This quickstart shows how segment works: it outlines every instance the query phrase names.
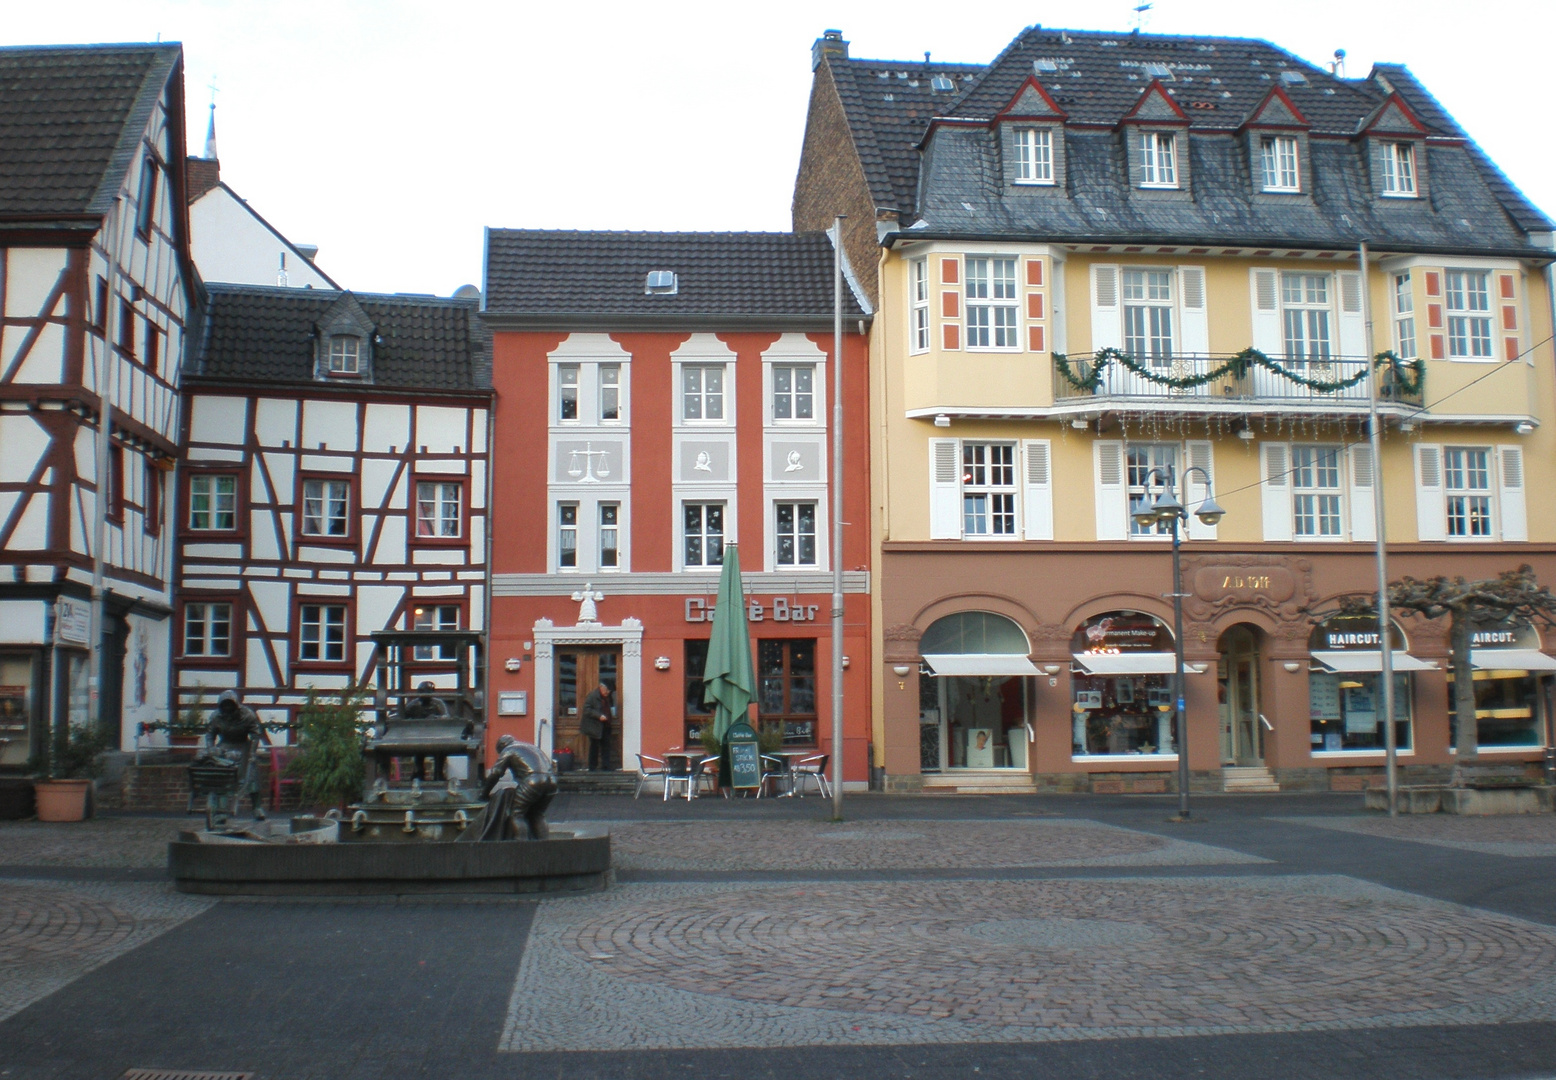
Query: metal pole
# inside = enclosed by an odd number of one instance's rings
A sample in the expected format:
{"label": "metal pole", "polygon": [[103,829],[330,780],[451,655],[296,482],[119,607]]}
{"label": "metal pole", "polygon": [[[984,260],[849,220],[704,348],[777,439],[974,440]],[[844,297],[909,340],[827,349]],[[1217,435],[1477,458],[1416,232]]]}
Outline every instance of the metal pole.
{"label": "metal pole", "polygon": [[[1175,673],[1173,690],[1178,758],[1179,800],[1179,819],[1186,821],[1190,818],[1189,793],[1190,775],[1186,723],[1184,634],[1183,625],[1183,594],[1181,572],[1181,522],[1186,509],[1184,498],[1187,494],[1186,487],[1179,499],[1185,508],[1172,516],[1172,543]],[[1179,486],[1169,481],[1169,489]]]}
{"label": "metal pole", "polygon": [[1369,381],[1369,434],[1373,477],[1378,620],[1380,645],[1380,678],[1382,685],[1378,698],[1382,706],[1385,735],[1385,757],[1388,813],[1391,818],[1397,815],[1397,742],[1394,716],[1391,624],[1386,557],[1386,521],[1384,503],[1381,427],[1377,407],[1379,393],[1378,370],[1375,361],[1373,314],[1370,299],[1368,246],[1364,242],[1359,245],[1362,304],[1365,316],[1366,363],[1373,377]]}
{"label": "metal pole", "polygon": [[109,219],[110,224],[104,245],[107,283],[105,309],[98,314],[102,325],[102,342],[96,352],[95,388],[99,398],[99,413],[95,451],[95,482],[91,618],[92,666],[90,680],[90,709],[92,720],[100,733],[107,725],[103,710],[106,661],[105,560],[109,475],[113,373],[118,366],[113,355],[113,314],[117,292],[116,255],[119,238],[121,199],[116,198]]}
{"label": "metal pole", "polygon": [[837,215],[834,224],[834,330],[833,365],[831,543],[832,585],[832,722],[833,820],[840,821],[843,817],[844,752],[843,697],[843,639],[844,617],[843,570],[843,338],[842,324],[843,312],[842,232],[844,215]]}

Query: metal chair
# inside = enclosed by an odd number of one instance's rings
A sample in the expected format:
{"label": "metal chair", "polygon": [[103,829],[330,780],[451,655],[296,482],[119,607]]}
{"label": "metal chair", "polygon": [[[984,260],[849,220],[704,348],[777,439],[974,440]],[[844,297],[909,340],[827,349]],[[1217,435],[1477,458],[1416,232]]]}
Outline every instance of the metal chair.
{"label": "metal chair", "polygon": [[770,781],[773,793],[777,798],[780,782],[787,781],[792,794],[793,789],[793,777],[789,770],[788,760],[778,756],[762,754],[761,757],[762,773],[757,797],[760,798],[767,789]]}
{"label": "metal chair", "polygon": [[651,780],[657,778],[663,781],[667,776],[667,766],[665,760],[649,755],[640,753],[636,755],[638,762],[638,775],[634,798],[638,798],[645,784]]}
{"label": "metal chair", "polygon": [[814,781],[820,794],[824,797],[831,798],[831,788],[825,771],[829,760],[829,754],[819,754],[801,759],[791,766],[792,780],[795,794],[803,799],[804,783],[807,779]]}
{"label": "metal chair", "polygon": [[684,790],[686,798],[690,800],[695,797],[695,787],[700,769],[693,766],[690,758],[682,755],[669,755],[666,760],[666,768],[664,774],[664,801],[668,801],[674,786],[679,785]]}
{"label": "metal chair", "polygon": [[[709,793],[719,793],[719,777],[721,758],[718,754],[702,759],[697,770],[697,776],[699,791],[705,790]],[[729,792],[726,788],[723,792],[725,797],[729,798]]]}

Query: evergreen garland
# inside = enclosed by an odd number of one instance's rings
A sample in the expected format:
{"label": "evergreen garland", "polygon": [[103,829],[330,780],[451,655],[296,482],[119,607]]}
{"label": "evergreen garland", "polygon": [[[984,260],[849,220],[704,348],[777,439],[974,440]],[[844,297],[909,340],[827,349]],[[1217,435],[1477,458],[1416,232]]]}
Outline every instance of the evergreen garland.
{"label": "evergreen garland", "polygon": [[[1151,382],[1174,389],[1185,390],[1205,385],[1229,375],[1235,379],[1245,378],[1253,366],[1261,367],[1294,383],[1322,393],[1331,393],[1357,386],[1370,374],[1365,368],[1353,376],[1336,380],[1312,378],[1291,370],[1253,347],[1246,348],[1215,369],[1197,375],[1175,376],[1162,374],[1139,363],[1136,359],[1113,347],[1104,347],[1093,355],[1089,372],[1078,374],[1065,353],[1052,353],[1057,370],[1073,388],[1087,392],[1094,392],[1101,387],[1107,366],[1115,363]],[[1374,357],[1373,368],[1387,367],[1388,381],[1403,394],[1413,396],[1421,393],[1424,387],[1425,365],[1421,359],[1404,360],[1387,349]]]}

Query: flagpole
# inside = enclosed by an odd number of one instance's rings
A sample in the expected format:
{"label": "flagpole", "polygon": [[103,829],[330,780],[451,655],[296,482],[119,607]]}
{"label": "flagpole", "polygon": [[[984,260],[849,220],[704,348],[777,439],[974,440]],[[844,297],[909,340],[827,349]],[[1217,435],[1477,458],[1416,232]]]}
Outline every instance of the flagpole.
{"label": "flagpole", "polygon": [[843,349],[842,319],[843,315],[842,231],[844,215],[836,215],[833,233],[834,253],[834,332],[833,365],[831,542],[832,588],[832,784],[833,820],[840,821],[843,816],[843,636],[844,614],[843,575],[843,439],[842,435]]}

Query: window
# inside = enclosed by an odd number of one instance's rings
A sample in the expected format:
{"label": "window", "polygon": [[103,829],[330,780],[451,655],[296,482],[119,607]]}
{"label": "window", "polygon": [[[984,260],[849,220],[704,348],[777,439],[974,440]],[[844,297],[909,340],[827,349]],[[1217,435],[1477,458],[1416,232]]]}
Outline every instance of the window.
{"label": "window", "polygon": [[126,356],[135,357],[135,336],[136,314],[133,305],[125,300],[120,303],[119,344],[121,350]]}
{"label": "window", "polygon": [[1079,757],[1176,753],[1172,707],[1172,676],[1168,674],[1095,674],[1084,662],[1089,654],[1128,656],[1171,655],[1175,645],[1168,626],[1147,614],[1131,611],[1112,611],[1094,616],[1076,627],[1070,640],[1070,651],[1080,660],[1072,676],[1071,731],[1072,756]]}
{"label": "window", "polygon": [[[412,629],[420,631],[450,631],[459,629],[461,612],[459,604],[420,604],[413,608]],[[453,660],[458,658],[458,648],[451,644],[417,645],[413,647],[413,660],[420,661]]]}
{"label": "window", "polygon": [[1447,501],[1447,530],[1449,537],[1488,538],[1492,536],[1492,515],[1489,448],[1446,447],[1444,451],[1444,478]]}
{"label": "window", "polygon": [[359,374],[361,370],[361,339],[351,335],[336,335],[331,337],[329,347],[328,370],[330,374],[351,375]]}
{"label": "window", "polygon": [[299,610],[299,645],[298,660],[304,662],[344,662],[346,658],[345,630],[346,622],[346,606],[333,604],[302,604]]}
{"label": "window", "polygon": [[715,708],[704,701],[705,686],[704,677],[709,641],[704,640],[686,640],[684,644],[684,747],[695,747],[699,744],[703,725],[710,721]]}
{"label": "window", "polygon": [[1410,272],[1393,275],[1396,349],[1400,358],[1409,359],[1417,357],[1413,311],[1413,297]]}
{"label": "window", "polygon": [[1451,269],[1445,272],[1445,305],[1447,309],[1449,356],[1453,358],[1491,359],[1492,355],[1492,325],[1490,313],[1489,273]]}
{"label": "window", "polygon": [[619,364],[601,364],[598,369],[599,391],[599,417],[602,422],[620,420],[621,368]]}
{"label": "window", "polygon": [[775,503],[775,535],[776,545],[775,564],[779,566],[815,566],[817,562],[816,534],[817,530],[817,504],[813,501],[786,502]]}
{"label": "window", "polygon": [[189,490],[190,496],[188,526],[190,530],[230,531],[236,529],[237,476],[222,474],[198,474],[190,477]]}
{"label": "window", "polygon": [[144,238],[149,239],[155,216],[158,170],[156,160],[148,156],[144,161],[140,181],[136,207],[136,230]]}
{"label": "window", "polygon": [[126,503],[125,470],[125,451],[122,446],[114,445],[109,450],[109,471],[107,488],[105,513],[108,518],[117,523],[123,524]]}
{"label": "window", "polygon": [[350,534],[348,509],[350,486],[347,480],[304,480],[303,489],[303,513],[300,533],[305,536],[316,537],[344,538]]}
{"label": "window", "polygon": [[[1378,714],[1382,711],[1380,673],[1360,672],[1334,673],[1314,670],[1309,673],[1311,749],[1314,753],[1385,749],[1386,735]],[[1411,700],[1412,682],[1410,673],[1400,672],[1394,675],[1393,707],[1396,724],[1396,748],[1407,751],[1411,749]]]}
{"label": "window", "polygon": [[[1164,475],[1168,482],[1176,478],[1177,444],[1129,444],[1126,449],[1127,471],[1127,506],[1132,509],[1149,492],[1152,499],[1163,490]],[[1131,518],[1130,527],[1131,536],[1166,536],[1172,533],[1171,522],[1156,522],[1143,526]],[[1163,475],[1151,476],[1154,469],[1162,470]]]}
{"label": "window", "polygon": [[1012,258],[970,258],[966,259],[967,341],[968,348],[990,348],[1013,349],[1018,347],[1016,261]]}
{"label": "window", "polygon": [[1282,288],[1283,337],[1286,359],[1293,361],[1327,361],[1331,355],[1331,306],[1329,276],[1325,274],[1289,273],[1281,274]]}
{"label": "window", "polygon": [[1173,272],[1169,270],[1138,270],[1124,269],[1123,281],[1125,352],[1139,360],[1148,358],[1152,367],[1170,367],[1174,349],[1173,332]]}
{"label": "window", "polygon": [[417,485],[417,509],[416,536],[420,538],[459,538],[462,534],[462,483],[440,481],[436,482],[420,481]]}
{"label": "window", "polygon": [[1297,444],[1292,447],[1292,480],[1294,515],[1294,535],[1298,538],[1341,538],[1341,452],[1339,447]]}
{"label": "window", "polygon": [[556,417],[562,420],[578,420],[578,364],[558,364],[556,371],[557,394],[560,400],[560,407]]}
{"label": "window", "polygon": [[815,638],[789,640],[759,640],[758,645],[758,706],[759,722],[763,728],[780,730],[784,745],[815,746],[816,702]]}
{"label": "window", "polygon": [[559,568],[577,568],[578,503],[564,502],[557,505],[558,537],[558,560],[557,564]]}
{"label": "window", "polygon": [[689,421],[722,421],[724,417],[724,365],[686,365],[682,367],[683,419]]}
{"label": "window", "polygon": [[157,374],[160,364],[161,342],[161,332],[149,319],[145,324],[145,337],[144,362],[147,369],[153,374]]}
{"label": "window", "polygon": [[689,567],[710,567],[722,565],[725,503],[721,502],[688,502],[683,504],[684,566]]}
{"label": "window", "polygon": [[216,603],[186,603],[184,610],[184,640],[183,653],[186,658],[204,658],[227,657],[231,655],[232,635],[232,605],[226,602]]}
{"label": "window", "polygon": [[917,259],[911,263],[912,313],[912,351],[917,352],[927,351],[930,346],[931,325],[929,304],[930,294],[926,259]]}
{"label": "window", "polygon": [[963,443],[963,529],[966,536],[985,535],[1014,536],[1016,531],[1015,445],[1011,443]]}
{"label": "window", "polygon": [[772,366],[773,392],[773,415],[775,420],[814,420],[814,388],[815,366],[807,364],[792,365],[776,365]]}
{"label": "window", "polygon": [[109,324],[109,300],[108,283],[105,277],[99,276],[96,283],[95,326],[99,332],[106,336]]}
{"label": "window", "polygon": [[620,504],[612,502],[598,504],[599,520],[599,568],[604,569],[618,569],[620,565],[619,544],[619,530]]}
{"label": "window", "polygon": [[1415,175],[1414,146],[1409,143],[1386,143],[1383,148],[1383,193],[1390,196],[1403,197],[1414,197],[1417,192]]}
{"label": "window", "polygon": [[1053,172],[1051,132],[1048,128],[1016,128],[1015,133],[1016,157],[1016,180],[1021,183],[1050,184],[1054,182]]}
{"label": "window", "polygon": [[1296,137],[1279,136],[1260,139],[1264,191],[1283,192],[1299,191],[1298,146]]}
{"label": "window", "polygon": [[1174,188],[1178,186],[1175,161],[1175,136],[1169,133],[1153,132],[1140,132],[1141,187]]}
{"label": "window", "polygon": [[163,483],[162,471],[148,459],[143,466],[143,528],[146,533],[154,536],[160,534],[162,526],[162,505]]}

